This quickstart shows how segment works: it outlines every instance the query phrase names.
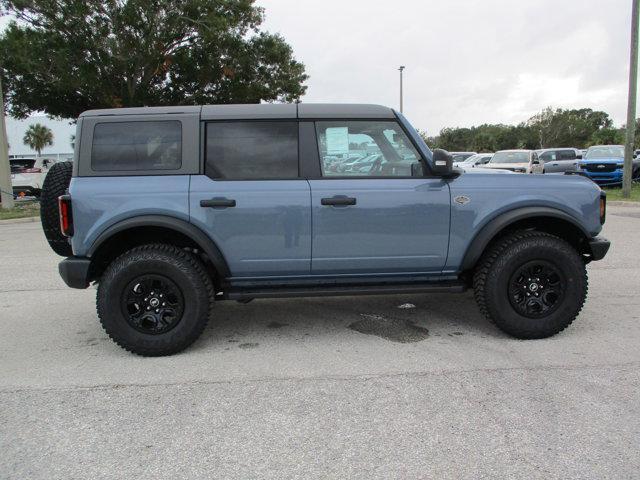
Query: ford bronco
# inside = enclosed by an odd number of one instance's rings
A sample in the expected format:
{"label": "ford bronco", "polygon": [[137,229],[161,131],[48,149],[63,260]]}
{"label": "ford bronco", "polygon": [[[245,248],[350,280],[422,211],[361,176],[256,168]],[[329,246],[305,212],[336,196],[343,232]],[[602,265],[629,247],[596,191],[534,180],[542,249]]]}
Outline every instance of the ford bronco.
{"label": "ford bronco", "polygon": [[404,116],[390,108],[373,105],[308,104],[304,103],[135,108],[86,111],[78,119],[74,162],[55,164],[47,177],[42,194],[42,223],[51,247],[64,258],[58,269],[67,286],[81,289],[97,283],[97,313],[103,327],[116,344],[136,354],[154,356],[176,353],[198,339],[219,300],[249,301],[262,298],[463,291],[472,287],[481,312],[505,332],[520,339],[544,338],[562,331],[579,314],[587,293],[586,263],[604,258],[610,243],[598,235],[605,220],[606,197],[597,185],[581,176],[503,175],[480,168],[465,172],[452,166],[452,156],[443,150],[431,151]]}

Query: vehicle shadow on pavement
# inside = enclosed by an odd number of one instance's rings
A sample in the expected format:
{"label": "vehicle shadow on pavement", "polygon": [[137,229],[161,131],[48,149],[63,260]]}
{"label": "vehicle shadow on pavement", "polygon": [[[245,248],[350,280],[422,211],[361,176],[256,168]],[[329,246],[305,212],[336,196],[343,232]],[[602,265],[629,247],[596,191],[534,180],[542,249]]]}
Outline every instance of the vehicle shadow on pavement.
{"label": "vehicle shadow on pavement", "polygon": [[[480,315],[471,292],[461,294],[404,295],[352,297],[335,297],[271,300],[255,300],[247,304],[232,302],[220,302],[215,305],[212,320],[195,348],[210,348],[212,344],[218,347],[225,344],[238,343],[240,347],[250,349],[257,345],[253,340],[260,338],[266,342],[271,338],[309,339],[351,334],[355,332],[376,335],[390,341],[409,343],[423,340],[430,336],[448,336],[453,337],[467,335],[502,338],[507,337]],[[372,331],[363,331],[370,326]]]}

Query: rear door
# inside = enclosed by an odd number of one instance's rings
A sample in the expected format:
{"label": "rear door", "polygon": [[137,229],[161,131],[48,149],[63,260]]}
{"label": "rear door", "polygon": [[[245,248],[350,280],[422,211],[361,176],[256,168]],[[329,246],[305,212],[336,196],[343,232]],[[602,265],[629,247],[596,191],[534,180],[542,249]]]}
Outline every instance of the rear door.
{"label": "rear door", "polygon": [[[396,120],[315,121],[315,130],[319,151],[320,177],[310,180],[313,224],[312,274],[371,274],[425,273],[439,274],[445,264],[449,239],[450,197],[448,184],[440,178],[411,177],[411,165],[421,160],[418,152]],[[351,162],[354,156],[361,158],[359,162]]]}
{"label": "rear door", "polygon": [[212,121],[204,123],[204,175],[192,176],[190,190],[190,216],[192,222],[207,232],[222,252],[234,277],[253,277],[299,275],[310,274],[311,234],[310,189],[307,181],[299,178],[298,151],[298,123],[295,118],[246,121]]}
{"label": "rear door", "polygon": [[566,149],[564,150],[556,150],[543,153],[540,157],[541,159],[545,158],[544,167],[545,173],[562,173],[571,170],[575,170],[577,159],[575,151],[570,149]]}

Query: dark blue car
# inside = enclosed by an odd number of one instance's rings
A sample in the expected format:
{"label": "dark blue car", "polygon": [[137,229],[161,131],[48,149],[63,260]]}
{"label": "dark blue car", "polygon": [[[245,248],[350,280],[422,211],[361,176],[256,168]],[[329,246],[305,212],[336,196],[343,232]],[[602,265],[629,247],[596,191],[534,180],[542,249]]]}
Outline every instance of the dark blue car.
{"label": "dark blue car", "polygon": [[617,185],[622,183],[623,176],[624,154],[624,147],[620,145],[599,145],[589,147],[584,158],[579,164],[582,172],[599,185]]}

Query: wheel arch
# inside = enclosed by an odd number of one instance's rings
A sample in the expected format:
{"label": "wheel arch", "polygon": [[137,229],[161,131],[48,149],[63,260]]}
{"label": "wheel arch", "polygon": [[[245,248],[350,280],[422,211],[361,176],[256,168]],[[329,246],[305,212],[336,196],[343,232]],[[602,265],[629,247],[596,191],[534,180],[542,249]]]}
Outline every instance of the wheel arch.
{"label": "wheel arch", "polygon": [[196,226],[184,220],[174,217],[162,215],[144,215],[123,220],[109,227],[98,236],[87,252],[87,257],[91,258],[91,266],[89,274],[91,280],[97,279],[111,261],[125,251],[140,245],[150,243],[167,243],[186,248],[197,250],[199,254],[203,254],[210,267],[220,280],[230,276],[229,267],[221,251],[212,239]]}
{"label": "wheel arch", "polygon": [[546,232],[557,236],[567,241],[582,254],[589,256],[591,252],[588,241],[591,236],[575,218],[561,210],[549,207],[523,207],[506,212],[491,220],[479,230],[468,246],[462,261],[461,271],[467,271],[472,270],[488,247],[497,239],[512,231],[532,229]]}

